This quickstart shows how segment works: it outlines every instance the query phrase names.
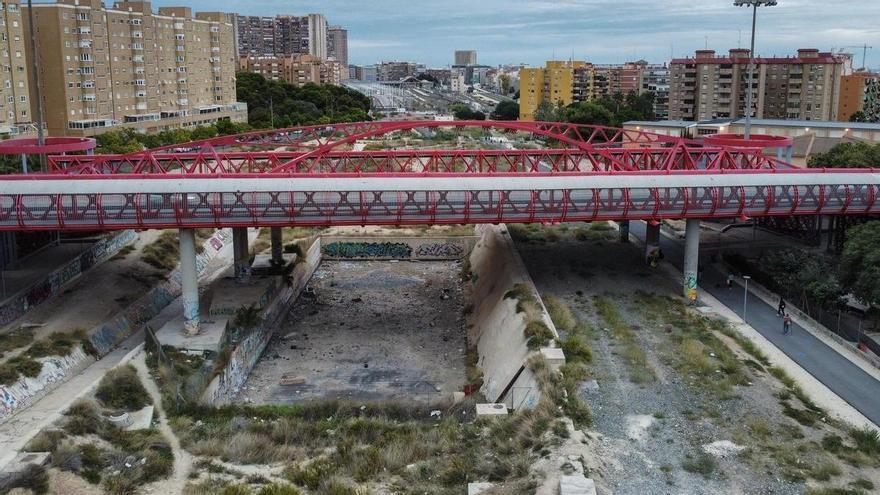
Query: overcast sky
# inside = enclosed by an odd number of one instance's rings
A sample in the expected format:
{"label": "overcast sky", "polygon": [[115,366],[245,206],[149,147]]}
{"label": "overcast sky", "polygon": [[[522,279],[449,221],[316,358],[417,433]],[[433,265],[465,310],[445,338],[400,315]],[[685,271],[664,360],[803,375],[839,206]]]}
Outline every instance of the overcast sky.
{"label": "overcast sky", "polygon": [[[416,61],[439,67],[451,64],[454,49],[477,49],[479,62],[490,65],[505,63],[541,64],[550,57],[585,59],[599,63],[616,63],[643,58],[651,62],[664,62],[673,54],[680,57],[708,45],[720,52],[740,44],[748,47],[751,18],[749,9],[733,7],[733,0],[254,0],[154,0],[154,6],[188,4],[196,10],[223,10],[255,15],[323,13],[332,24],[341,24],[349,29],[350,63],[366,64],[391,59]],[[880,67],[880,0],[779,0],[779,6],[759,9],[757,52],[766,55],[791,53],[799,47],[814,47],[824,50],[868,43],[876,48],[868,51],[868,67]],[[848,49],[857,52],[855,65],[861,65],[862,49]]]}

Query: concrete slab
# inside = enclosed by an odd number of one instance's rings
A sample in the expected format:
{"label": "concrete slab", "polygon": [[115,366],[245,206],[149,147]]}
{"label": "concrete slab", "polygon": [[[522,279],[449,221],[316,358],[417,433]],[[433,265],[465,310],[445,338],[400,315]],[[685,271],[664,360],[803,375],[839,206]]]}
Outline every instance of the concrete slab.
{"label": "concrete slab", "polygon": [[546,363],[550,368],[552,370],[556,370],[560,367],[565,364],[566,360],[565,354],[561,348],[542,348],[540,351]]}
{"label": "concrete slab", "polygon": [[494,483],[480,482],[476,482],[472,483],[469,483],[467,490],[468,495],[479,495],[495,487]]}
{"label": "concrete slab", "polygon": [[232,278],[225,278],[217,281],[211,286],[212,298],[208,313],[212,316],[233,316],[238,309],[253,305],[260,310],[269,300],[269,295],[277,282],[275,278],[266,278],[252,277],[249,281],[239,282]]}
{"label": "concrete slab", "polygon": [[154,412],[154,405],[148,405],[140,410],[129,413],[130,420],[130,424],[123,429],[129,431],[142,430],[150,428]]}
{"label": "concrete slab", "polygon": [[582,475],[572,475],[568,476],[562,476],[559,483],[559,495],[596,495],[597,493],[595,484],[592,479],[586,478]]}
{"label": "concrete slab", "polygon": [[24,452],[16,455],[14,459],[7,464],[3,470],[4,474],[8,474],[21,473],[30,465],[44,466],[48,464],[51,457],[51,452]]}
{"label": "concrete slab", "polygon": [[489,403],[487,404],[476,404],[476,415],[479,417],[505,416],[509,413],[506,404],[494,403]]}
{"label": "concrete slab", "polygon": [[200,334],[193,336],[187,336],[184,332],[184,320],[181,314],[164,325],[155,333],[161,345],[171,346],[185,351],[206,352],[219,352],[226,333],[227,323],[230,318],[226,316],[211,317],[211,321],[202,321],[200,325]]}
{"label": "concrete slab", "polygon": [[[257,276],[261,276],[270,274],[274,268],[271,262],[272,258],[271,254],[257,254],[251,266],[252,275]],[[292,253],[286,253],[281,256],[285,264],[288,264],[296,259],[296,254]]]}

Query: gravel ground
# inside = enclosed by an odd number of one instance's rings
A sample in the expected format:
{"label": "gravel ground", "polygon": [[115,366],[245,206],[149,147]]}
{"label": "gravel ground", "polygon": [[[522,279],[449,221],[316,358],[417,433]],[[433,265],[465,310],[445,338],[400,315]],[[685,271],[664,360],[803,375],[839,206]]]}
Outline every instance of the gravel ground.
{"label": "gravel ground", "polygon": [[[459,282],[460,262],[333,262],[323,262],[315,274],[306,293],[294,304],[286,321],[279,329],[240,393],[240,398],[258,403],[289,404],[321,398],[343,398],[357,400],[405,399],[430,401],[451,395],[453,391],[461,390],[466,383],[464,358],[466,347],[461,287]],[[280,385],[283,375],[304,383]]]}
{"label": "gravel ground", "polygon": [[[803,459],[828,459],[818,444],[823,435],[833,433],[845,438],[848,434],[821,422],[814,427],[802,427],[782,413],[776,394],[782,390],[780,383],[765,373],[747,368],[750,386],[736,386],[734,398],[722,400],[673,368],[679,349],[670,340],[662,323],[651,321],[645,309],[633,301],[637,291],[677,297],[681,288],[645,264],[637,246],[617,244],[616,233],[608,232],[609,241],[578,242],[563,233],[563,240],[554,243],[518,242],[517,246],[542,296],[552,294],[569,305],[577,317],[595,329],[590,339],[594,357],[590,369],[594,379],[581,385],[581,395],[594,411],[594,427],[585,430],[587,439],[582,451],[585,466],[602,493],[627,494],[801,494],[809,487],[840,486],[860,477],[877,481],[877,469],[855,469],[836,462],[845,471],[825,485],[814,480],[787,480],[776,460],[777,454],[758,445],[745,425],[758,421],[770,427],[770,443],[807,445]],[[648,365],[655,371],[656,380],[641,385],[630,380],[629,366],[622,356],[624,349],[594,311],[594,296],[603,296],[616,302],[621,315],[635,332],[637,345],[646,351]],[[706,445],[715,452],[715,470],[704,475],[683,469],[683,464],[704,454]],[[739,447],[752,447],[739,454],[730,450]],[[742,361],[749,357],[737,351]]]}

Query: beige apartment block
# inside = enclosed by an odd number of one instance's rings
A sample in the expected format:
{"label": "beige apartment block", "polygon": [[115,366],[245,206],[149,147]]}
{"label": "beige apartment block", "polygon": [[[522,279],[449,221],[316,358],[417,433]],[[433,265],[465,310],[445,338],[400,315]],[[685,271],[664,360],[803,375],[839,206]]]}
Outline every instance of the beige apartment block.
{"label": "beige apartment block", "polygon": [[236,102],[235,73],[237,64],[234,28],[229,15],[224,13],[198,13],[194,17],[189,7],[162,7],[155,14],[149,2],[133,1],[116,3],[106,9],[100,0],[63,0],[50,4],[33,4],[45,121],[50,135],[94,135],[116,128],[132,128],[142,132],[152,132],[214,123],[223,118],[242,123],[247,119],[246,105]]}
{"label": "beige apartment block", "polygon": [[342,80],[343,65],[339,62],[331,60],[323,60],[310,55],[292,55],[283,57],[269,56],[240,56],[239,61],[239,70],[243,72],[249,72],[262,75],[266,79],[286,82],[298,86],[308,83],[339,85]]}
{"label": "beige apartment block", "polygon": [[32,123],[28,77],[30,66],[26,54],[26,40],[23,28],[24,24],[19,0],[0,2],[1,13],[0,18],[0,63],[2,67],[0,74],[0,138],[15,136],[29,135],[36,132],[36,128]]}
{"label": "beige apartment block", "polygon": [[[816,49],[800,49],[795,57],[756,57],[752,88],[755,108],[753,117],[761,119],[831,120],[838,116],[840,78],[852,71],[850,55],[823,53]],[[735,119],[744,116],[748,93],[749,49],[731,49],[728,55],[717,57],[714,50],[698,50],[693,58],[675,59],[670,64],[669,119],[677,120]]]}

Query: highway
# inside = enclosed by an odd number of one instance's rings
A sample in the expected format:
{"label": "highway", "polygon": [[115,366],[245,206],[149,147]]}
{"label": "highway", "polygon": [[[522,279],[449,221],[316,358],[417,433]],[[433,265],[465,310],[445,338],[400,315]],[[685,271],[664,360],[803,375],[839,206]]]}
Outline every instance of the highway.
{"label": "highway", "polygon": [[[793,323],[791,335],[782,335],[782,320],[776,314],[776,309],[749,293],[747,305],[747,322],[766,338],[813,376],[870,420],[876,424],[880,424],[880,382],[798,325]],[[743,297],[743,288],[737,285],[732,289],[727,289],[725,283],[726,275],[708,267],[699,283],[701,290],[706,291],[738,314],[742,315]],[[661,236],[661,245],[667,260],[680,269],[684,255],[683,241]],[[643,241],[645,237],[645,224],[641,222],[632,222],[629,231]]]}

